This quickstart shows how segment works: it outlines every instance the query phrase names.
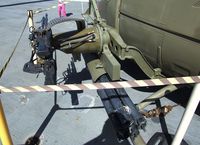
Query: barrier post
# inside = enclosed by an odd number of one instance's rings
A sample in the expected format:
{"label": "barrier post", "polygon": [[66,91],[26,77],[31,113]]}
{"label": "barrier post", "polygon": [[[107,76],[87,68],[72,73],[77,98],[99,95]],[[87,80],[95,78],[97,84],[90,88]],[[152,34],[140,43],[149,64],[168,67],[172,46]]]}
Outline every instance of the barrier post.
{"label": "barrier post", "polygon": [[[30,34],[31,34],[34,29],[34,25],[33,16],[33,10],[28,10],[28,22]],[[37,55],[33,53],[35,52],[33,51],[35,51],[33,47],[32,46],[33,60],[34,60],[33,63],[36,64],[37,64]]]}
{"label": "barrier post", "polygon": [[189,126],[193,116],[195,113],[195,111],[198,106],[200,99],[199,93],[200,89],[200,83],[196,85],[188,102],[186,109],[179,125],[177,130],[173,141],[171,145],[180,145],[182,140],[183,139],[186,132]]}
{"label": "barrier post", "polygon": [[1,98],[0,100],[0,140],[2,143],[2,145],[13,145],[13,144],[9,131],[6,119],[4,112],[2,103],[1,102]]}

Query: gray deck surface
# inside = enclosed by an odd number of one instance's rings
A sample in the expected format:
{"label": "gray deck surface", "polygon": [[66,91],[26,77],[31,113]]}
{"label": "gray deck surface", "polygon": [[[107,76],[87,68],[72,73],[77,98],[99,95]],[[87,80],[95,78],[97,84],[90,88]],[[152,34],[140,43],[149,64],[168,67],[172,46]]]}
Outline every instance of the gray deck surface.
{"label": "gray deck surface", "polygon": [[[24,144],[26,139],[37,133],[42,141],[41,145],[114,145],[118,144],[115,134],[109,121],[104,108],[80,110],[81,107],[87,107],[102,106],[102,104],[96,92],[97,91],[83,91],[85,92],[68,93],[57,92],[57,104],[64,109],[56,110],[54,103],[55,93],[16,93],[2,94],[0,95],[5,111],[9,127],[14,144],[17,145]],[[27,18],[27,10],[30,9],[45,8],[57,4],[56,0],[49,1],[33,0],[32,1],[26,0],[0,0],[0,68],[2,68],[12,51],[18,39]],[[27,27],[19,45],[14,55],[3,76],[0,80],[0,85],[5,86],[43,85],[44,75],[41,73],[37,79],[35,75],[26,73],[22,71],[24,63],[28,61],[30,57],[31,51],[28,38],[28,29]],[[200,145],[200,129],[199,116],[195,115],[185,136],[185,140],[191,145]],[[68,82],[72,83],[91,82],[91,79],[85,67],[84,61],[79,62],[75,62],[76,70],[71,73]],[[166,116],[166,121],[168,125],[169,133],[174,134],[184,111],[184,107],[178,106],[171,113]],[[62,78],[62,73],[67,70],[68,66],[71,62],[71,55],[67,55],[61,52],[57,52],[58,78]],[[157,119],[147,119],[148,123],[146,128],[146,132],[140,131],[146,142],[156,131],[162,131]],[[127,92],[135,103],[139,102],[144,98],[150,95],[153,92],[146,92],[133,89],[127,89]],[[81,2],[71,2],[66,5],[67,12],[73,12],[73,17],[81,17]],[[64,31],[68,31],[75,28],[72,22],[68,24],[56,26],[53,30],[53,32]],[[57,9],[53,9],[48,12],[49,21],[57,16]],[[164,97],[161,101],[163,105],[173,104],[175,103],[165,98]],[[45,13],[41,13],[34,17],[35,22],[39,22]],[[75,98],[78,97],[79,105],[72,105],[71,97]],[[132,79],[131,77],[122,71],[122,77],[126,79]],[[119,144],[123,145],[130,145],[128,141],[123,142]],[[85,10],[87,7],[87,3],[83,4]]]}

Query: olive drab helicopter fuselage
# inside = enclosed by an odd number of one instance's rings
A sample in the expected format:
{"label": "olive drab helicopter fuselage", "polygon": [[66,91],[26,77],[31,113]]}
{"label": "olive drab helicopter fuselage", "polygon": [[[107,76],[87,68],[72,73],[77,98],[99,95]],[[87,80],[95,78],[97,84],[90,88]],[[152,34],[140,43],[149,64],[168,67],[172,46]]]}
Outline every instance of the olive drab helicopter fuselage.
{"label": "olive drab helicopter fuselage", "polygon": [[200,75],[200,67],[199,63],[200,53],[200,5],[198,0],[158,0],[154,1],[138,0],[98,0],[98,5],[101,16],[106,20],[107,24],[115,28],[119,33],[123,39],[127,44],[135,46],[140,49],[145,56],[149,63],[156,67],[161,68],[163,73],[167,75],[174,76],[179,76]]}

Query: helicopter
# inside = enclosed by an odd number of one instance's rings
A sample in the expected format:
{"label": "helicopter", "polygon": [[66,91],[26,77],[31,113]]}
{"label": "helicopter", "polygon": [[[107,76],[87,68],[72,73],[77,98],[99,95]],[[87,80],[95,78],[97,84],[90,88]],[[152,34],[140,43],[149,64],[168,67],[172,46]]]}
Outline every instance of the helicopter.
{"label": "helicopter", "polygon": [[[172,2],[162,1],[155,2],[139,0],[97,0],[90,0],[88,9],[83,15],[83,19],[63,17],[54,19],[50,21],[45,29],[37,29],[33,27],[33,14],[30,10],[28,14],[29,18],[29,27],[30,33],[29,38],[32,48],[32,53],[31,60],[25,64],[23,70],[26,72],[37,74],[43,72],[45,75],[45,85],[52,85],[56,84],[56,80],[55,76],[56,70],[56,63],[53,57],[53,51],[59,50],[67,54],[72,54],[75,61],[80,61],[82,54],[92,78],[93,82],[104,82],[117,81],[121,80],[120,73],[121,65],[118,61],[131,60],[137,64],[147,77],[154,79],[164,78],[167,76],[194,76],[200,74],[200,69],[198,65],[200,53],[199,9],[199,2],[194,1],[181,1],[181,6],[179,1]],[[145,144],[140,134],[140,130],[145,129],[146,123],[145,115],[141,111],[153,101],[146,101],[151,99],[154,101],[164,97],[166,93],[170,93],[180,88],[174,85],[170,85],[162,88],[155,93],[138,104],[132,102],[124,89],[109,89],[97,90],[102,102],[116,132],[119,141],[124,140],[130,137],[135,145],[140,145]],[[57,34],[53,34],[51,28],[57,24],[70,21],[74,21],[77,26],[77,30],[72,32],[65,32]],[[155,136],[146,144],[151,145],[155,144],[159,141],[160,144],[170,144],[162,134]],[[158,109],[161,114],[165,114],[166,107]],[[187,144],[183,139],[182,144]],[[148,113],[155,113],[155,110]]]}

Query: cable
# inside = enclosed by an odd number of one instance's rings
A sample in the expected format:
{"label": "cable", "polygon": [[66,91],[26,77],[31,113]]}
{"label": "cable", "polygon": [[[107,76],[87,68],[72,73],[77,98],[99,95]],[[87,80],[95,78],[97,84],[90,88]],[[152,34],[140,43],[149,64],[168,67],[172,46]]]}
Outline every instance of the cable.
{"label": "cable", "polygon": [[12,58],[15,51],[21,39],[27,25],[28,21],[28,16],[27,19],[22,31],[18,40],[11,54],[6,62],[0,72],[0,78],[1,78],[9,63],[11,59]]}

